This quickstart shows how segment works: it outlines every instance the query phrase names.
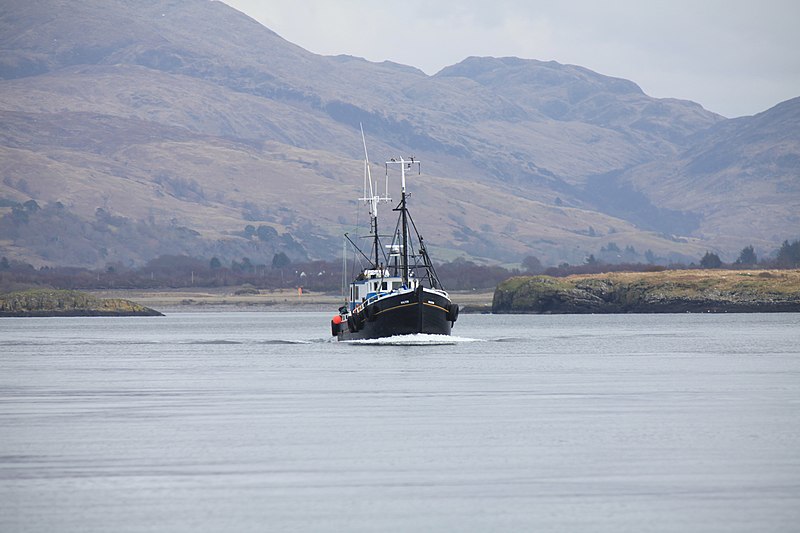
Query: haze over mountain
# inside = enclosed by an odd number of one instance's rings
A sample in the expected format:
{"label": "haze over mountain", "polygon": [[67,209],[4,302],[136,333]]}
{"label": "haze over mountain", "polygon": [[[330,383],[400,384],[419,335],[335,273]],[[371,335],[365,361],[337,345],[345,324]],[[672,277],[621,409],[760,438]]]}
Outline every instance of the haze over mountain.
{"label": "haze over mountain", "polygon": [[650,98],[632,81],[608,77],[577,66],[512,58],[468,58],[431,76],[409,66],[311,54],[220,2],[204,0],[89,0],[76,3],[35,1],[0,7],[0,215],[0,255],[35,263],[102,266],[108,263],[140,264],[164,252],[267,262],[280,250],[295,258],[335,258],[341,251],[341,235],[356,223],[363,168],[359,123],[364,125],[375,176],[382,172],[385,158],[412,155],[423,162],[422,175],[409,180],[413,213],[436,259],[447,260],[460,256],[512,263],[534,254],[547,263],[578,262],[613,243],[632,261],[650,257],[696,260],[708,249],[731,259],[748,243],[763,253],[800,234],[800,99],[793,99],[754,117],[726,120],[689,101]]}

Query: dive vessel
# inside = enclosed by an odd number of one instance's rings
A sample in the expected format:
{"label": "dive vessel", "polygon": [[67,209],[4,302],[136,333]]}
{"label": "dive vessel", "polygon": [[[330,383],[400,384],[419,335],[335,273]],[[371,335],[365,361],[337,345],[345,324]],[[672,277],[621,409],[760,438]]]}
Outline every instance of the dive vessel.
{"label": "dive vessel", "polygon": [[[331,321],[331,333],[340,340],[372,339],[422,333],[426,334],[449,335],[460,310],[441,285],[427,251],[407,207],[406,179],[407,171],[415,170],[419,176],[422,164],[413,158],[393,158],[386,162],[386,179],[382,197],[377,191],[377,181],[373,184],[365,144],[365,157],[364,196],[359,200],[369,205],[371,247],[369,255],[364,253],[346,233],[346,238],[366,265],[349,284],[344,303]],[[393,233],[384,236],[389,243],[383,244],[378,228],[378,204],[392,201],[388,194],[389,174],[396,174],[399,168],[401,199],[393,211],[398,213],[397,222]]]}

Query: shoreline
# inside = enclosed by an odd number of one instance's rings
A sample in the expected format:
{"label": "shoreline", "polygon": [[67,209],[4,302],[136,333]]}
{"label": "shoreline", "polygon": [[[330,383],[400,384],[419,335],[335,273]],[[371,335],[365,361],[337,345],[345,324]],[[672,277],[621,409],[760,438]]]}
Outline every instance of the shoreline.
{"label": "shoreline", "polygon": [[[90,290],[84,291],[97,298],[130,300],[144,306],[164,312],[267,311],[305,311],[334,312],[344,303],[341,294],[305,291],[300,294],[294,289],[260,290],[255,293],[242,293],[242,287],[198,287],[192,288],[143,290],[139,289],[122,289]],[[487,313],[491,311],[494,288],[471,291],[449,291],[453,302],[459,304],[462,313]]]}

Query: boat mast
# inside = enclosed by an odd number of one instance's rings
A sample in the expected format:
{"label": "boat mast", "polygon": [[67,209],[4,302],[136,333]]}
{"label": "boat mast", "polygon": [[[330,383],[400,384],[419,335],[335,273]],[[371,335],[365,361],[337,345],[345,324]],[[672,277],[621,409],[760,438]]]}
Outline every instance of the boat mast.
{"label": "boat mast", "polygon": [[407,219],[406,196],[405,166],[405,162],[401,156],[400,160],[401,166],[401,204],[402,230],[402,277],[404,286],[409,286],[409,271],[407,246],[408,242],[408,224]]}
{"label": "boat mast", "polygon": [[376,269],[380,268],[379,242],[378,223],[378,204],[382,201],[387,202],[392,200],[388,196],[388,188],[382,198],[377,189],[377,182],[373,185],[370,169],[367,148],[363,129],[363,125],[360,124],[361,133],[365,156],[364,163],[364,192],[363,196],[360,200],[368,203],[370,216],[370,230],[373,239],[371,260],[373,264],[372,268]]}
{"label": "boat mast", "polygon": [[401,211],[400,220],[402,236],[401,245],[402,249],[400,254],[401,260],[401,274],[404,285],[408,286],[410,277],[409,252],[408,253],[409,235],[409,217],[407,209],[406,170],[412,168],[412,165],[416,165],[419,172],[420,167],[420,162],[411,157],[409,161],[401,158],[394,158],[386,162],[386,170],[388,176],[388,168],[390,164],[399,164],[401,171],[401,200],[398,206],[394,211]]}

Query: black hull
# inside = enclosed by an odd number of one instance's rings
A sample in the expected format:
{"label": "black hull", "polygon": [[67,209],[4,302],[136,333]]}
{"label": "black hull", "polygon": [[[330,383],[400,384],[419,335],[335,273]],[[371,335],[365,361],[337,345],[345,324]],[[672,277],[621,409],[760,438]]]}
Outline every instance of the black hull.
{"label": "black hull", "polygon": [[424,333],[425,334],[450,335],[454,317],[450,300],[439,294],[427,292],[407,292],[401,294],[384,297],[366,307],[359,313],[355,313],[348,321],[341,324],[337,336],[340,341],[364,339],[374,339],[394,336]]}

